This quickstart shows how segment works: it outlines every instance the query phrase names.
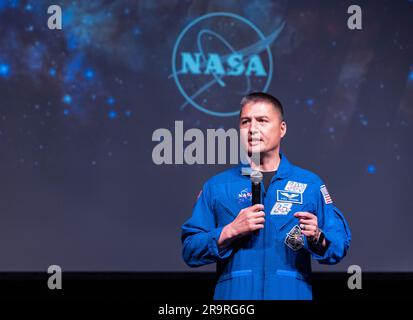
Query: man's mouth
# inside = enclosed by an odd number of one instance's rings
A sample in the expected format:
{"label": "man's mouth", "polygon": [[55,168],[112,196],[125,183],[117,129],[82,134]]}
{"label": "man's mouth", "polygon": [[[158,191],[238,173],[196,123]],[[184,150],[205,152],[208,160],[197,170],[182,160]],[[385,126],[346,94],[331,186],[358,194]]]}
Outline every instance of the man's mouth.
{"label": "man's mouth", "polygon": [[248,143],[251,145],[256,145],[263,141],[262,139],[248,139]]}

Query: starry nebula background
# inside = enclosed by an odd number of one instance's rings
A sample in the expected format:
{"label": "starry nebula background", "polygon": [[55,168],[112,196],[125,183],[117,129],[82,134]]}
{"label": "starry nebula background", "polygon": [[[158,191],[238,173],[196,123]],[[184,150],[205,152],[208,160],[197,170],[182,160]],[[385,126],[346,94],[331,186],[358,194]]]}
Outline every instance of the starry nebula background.
{"label": "starry nebula background", "polygon": [[[1,271],[42,271],[57,263],[65,271],[170,271],[188,270],[181,259],[180,226],[188,217],[204,181],[228,166],[224,165],[155,165],[150,154],[157,143],[152,141],[152,132],[159,128],[174,129],[174,121],[183,119],[185,128],[238,128],[237,117],[215,117],[204,113],[187,104],[170,75],[172,50],[179,34],[192,20],[209,12],[231,12],[252,21],[267,37],[285,20],[285,28],[270,46],[274,64],[274,73],[268,91],[280,98],[285,108],[289,131],[281,146],[291,162],[315,172],[323,178],[334,201],[348,219],[353,235],[349,256],[341,264],[327,268],[314,264],[315,270],[346,270],[350,264],[360,265],[364,271],[413,271],[413,253],[410,236],[413,220],[410,199],[412,187],[413,85],[413,0],[384,1],[211,1],[42,1],[0,0],[0,233]],[[363,30],[348,30],[347,25],[347,7],[358,3],[363,9]],[[47,29],[47,7],[52,4],[61,5],[63,13],[63,30]],[[204,94],[214,102],[238,101],[239,97],[220,95],[212,88]],[[236,48],[245,45],[248,40],[240,35],[229,39]],[[212,265],[200,270],[213,270]]]}

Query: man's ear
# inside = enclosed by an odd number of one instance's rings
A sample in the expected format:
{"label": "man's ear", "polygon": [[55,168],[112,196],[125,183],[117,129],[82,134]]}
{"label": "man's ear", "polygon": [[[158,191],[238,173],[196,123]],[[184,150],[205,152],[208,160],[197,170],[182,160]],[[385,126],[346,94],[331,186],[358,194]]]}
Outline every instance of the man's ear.
{"label": "man's ear", "polygon": [[287,125],[285,121],[282,121],[280,125],[281,133],[281,137],[282,139],[285,135],[287,131]]}

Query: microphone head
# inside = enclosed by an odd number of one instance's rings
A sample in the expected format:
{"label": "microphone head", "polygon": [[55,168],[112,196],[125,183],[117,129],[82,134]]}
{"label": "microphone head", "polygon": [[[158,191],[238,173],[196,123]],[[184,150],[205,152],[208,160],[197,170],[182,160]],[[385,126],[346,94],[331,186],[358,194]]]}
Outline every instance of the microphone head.
{"label": "microphone head", "polygon": [[261,183],[261,182],[263,178],[263,176],[261,172],[257,170],[253,170],[251,173],[250,178],[252,182],[252,183],[257,184]]}

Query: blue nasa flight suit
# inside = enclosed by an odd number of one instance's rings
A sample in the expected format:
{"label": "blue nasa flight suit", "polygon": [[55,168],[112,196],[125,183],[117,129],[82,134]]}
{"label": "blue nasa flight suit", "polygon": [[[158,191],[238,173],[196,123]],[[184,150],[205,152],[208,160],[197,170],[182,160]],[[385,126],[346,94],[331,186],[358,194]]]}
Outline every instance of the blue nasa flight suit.
{"label": "blue nasa flight suit", "polygon": [[[183,259],[191,268],[216,262],[218,279],[215,289],[214,300],[271,299],[312,300],[312,291],[310,279],[311,267],[311,257],[323,264],[337,264],[347,253],[351,239],[351,234],[347,223],[341,212],[335,207],[323,183],[317,175],[293,165],[280,152],[280,165],[267,190],[261,185],[265,216],[264,228],[248,236],[238,239],[225,248],[219,248],[217,242],[224,226],[233,221],[241,209],[251,206],[251,183],[249,175],[242,174],[249,166],[243,165],[227,170],[213,177],[206,182],[193,209],[192,216],[182,225]],[[302,248],[291,247],[286,244],[286,236],[300,221],[292,215],[298,211],[307,211],[317,215],[319,227],[324,233],[328,245],[326,250],[318,251],[308,244],[305,236]]]}

